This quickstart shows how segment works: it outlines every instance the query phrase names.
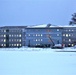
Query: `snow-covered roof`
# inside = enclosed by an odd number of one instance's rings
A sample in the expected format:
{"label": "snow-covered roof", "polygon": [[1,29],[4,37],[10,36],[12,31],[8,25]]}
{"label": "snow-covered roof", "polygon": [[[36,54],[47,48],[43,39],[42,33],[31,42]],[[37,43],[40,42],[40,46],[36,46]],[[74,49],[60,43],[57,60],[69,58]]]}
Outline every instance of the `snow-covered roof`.
{"label": "snow-covered roof", "polygon": [[[43,24],[39,25],[27,26],[27,28],[45,28],[49,26],[46,25],[48,24]],[[76,27],[76,25],[51,25],[48,27],[72,27]]]}
{"label": "snow-covered roof", "polygon": [[[48,27],[47,24],[42,24],[40,25],[39,25],[27,26],[29,28],[44,28]],[[56,25],[50,25],[52,26],[48,26],[51,27],[60,27]]]}

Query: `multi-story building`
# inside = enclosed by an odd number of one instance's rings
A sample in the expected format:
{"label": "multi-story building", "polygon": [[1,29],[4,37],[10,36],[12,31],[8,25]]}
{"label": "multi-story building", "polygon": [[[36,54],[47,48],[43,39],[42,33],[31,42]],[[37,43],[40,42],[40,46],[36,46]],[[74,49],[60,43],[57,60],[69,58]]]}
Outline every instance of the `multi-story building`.
{"label": "multi-story building", "polygon": [[13,26],[8,26],[6,27],[1,27],[0,30],[0,47],[19,47],[23,46],[23,42],[22,37],[24,37],[23,32],[23,30],[22,29],[26,27],[19,26],[21,27]]}
{"label": "multi-story building", "polygon": [[[39,46],[40,45],[40,46],[43,45],[43,46],[51,46],[53,44],[53,42],[56,44],[59,43],[61,44],[62,43],[62,30],[64,29],[62,27],[51,27],[50,29],[49,27],[38,27],[36,28],[36,27],[33,27],[32,28],[30,27],[26,29],[26,46]],[[52,41],[50,40],[51,37]],[[52,41],[53,41],[53,42]]]}
{"label": "multi-story building", "polygon": [[63,34],[62,39],[63,39],[62,42],[63,44],[64,42],[65,46],[69,46],[68,47],[76,45],[76,27],[74,26],[71,26],[67,27],[63,27],[63,31],[62,36]]}
{"label": "multi-story building", "polygon": [[40,27],[42,26],[37,27],[39,26],[6,26],[4,27],[0,27],[0,47],[16,47],[29,46],[33,47],[40,46],[49,47],[53,45],[53,43],[56,44],[65,44],[66,48],[68,46],[72,46],[76,45],[76,34],[75,36],[76,32],[76,26],[50,26],[46,27],[48,26],[42,27],[44,26]]}

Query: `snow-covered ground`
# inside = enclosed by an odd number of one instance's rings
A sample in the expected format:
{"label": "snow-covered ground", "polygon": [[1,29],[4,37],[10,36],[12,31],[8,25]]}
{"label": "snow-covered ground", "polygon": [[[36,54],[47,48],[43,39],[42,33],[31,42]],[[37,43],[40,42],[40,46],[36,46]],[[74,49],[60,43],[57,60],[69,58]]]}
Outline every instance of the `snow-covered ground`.
{"label": "snow-covered ground", "polygon": [[[72,50],[71,48],[59,49],[42,48],[1,48],[0,51],[0,75],[76,75],[76,53],[74,52],[56,52],[58,49],[58,51],[61,50]],[[76,50],[75,48],[74,50]]]}

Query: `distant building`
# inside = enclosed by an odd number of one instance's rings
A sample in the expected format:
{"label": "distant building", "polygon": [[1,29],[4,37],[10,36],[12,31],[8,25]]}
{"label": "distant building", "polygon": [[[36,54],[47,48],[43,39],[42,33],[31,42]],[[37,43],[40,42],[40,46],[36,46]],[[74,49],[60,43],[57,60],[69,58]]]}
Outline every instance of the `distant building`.
{"label": "distant building", "polygon": [[24,27],[19,26],[21,27],[13,26],[7,26],[5,27],[1,27],[0,30],[0,47],[19,47],[23,46],[23,42],[22,37],[24,36],[22,30]]}
{"label": "distant building", "polygon": [[[56,44],[63,44],[67,47],[68,45],[69,47],[72,46],[76,45],[76,34],[75,36],[76,32],[76,27],[74,26],[53,26],[51,25],[47,26],[41,25],[43,26],[8,26],[0,27],[0,47],[10,47],[8,48],[13,47],[20,47],[24,46],[35,47],[40,46],[49,47],[53,45],[53,43]],[[49,39],[51,38],[52,40]]]}
{"label": "distant building", "polygon": [[62,43],[62,32],[63,28],[61,27],[56,27],[46,28],[48,27],[42,28],[43,27],[38,28],[32,27],[34,28],[27,28],[26,31],[26,46],[39,46],[39,45],[43,46],[41,45],[46,46],[51,46],[53,44],[51,40],[49,39],[49,35],[55,44],[60,43]]}

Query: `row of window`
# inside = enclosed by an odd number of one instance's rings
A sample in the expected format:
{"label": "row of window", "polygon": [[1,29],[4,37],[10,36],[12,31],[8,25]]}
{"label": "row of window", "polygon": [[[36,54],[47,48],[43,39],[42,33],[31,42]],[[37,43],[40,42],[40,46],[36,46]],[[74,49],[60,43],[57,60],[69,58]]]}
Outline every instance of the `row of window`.
{"label": "row of window", "polygon": [[0,44],[0,46],[4,46],[5,48],[6,44]]}
{"label": "row of window", "polygon": [[[23,40],[19,39],[9,39],[9,42],[21,42]],[[6,42],[6,39],[0,39],[0,42]]]}
{"label": "row of window", "polygon": [[9,39],[9,42],[21,42],[21,39]]}
{"label": "row of window", "polygon": [[[21,37],[21,34],[9,34],[9,37]],[[3,34],[1,34],[0,37],[6,37],[6,34],[1,35]]]}
{"label": "row of window", "polygon": [[65,29],[67,30],[63,30],[67,32],[67,31],[71,32],[69,31],[76,31],[74,28],[74,30],[72,29]]}
{"label": "row of window", "polygon": [[21,44],[9,44],[9,46],[21,46]]}
{"label": "row of window", "polygon": [[67,39],[63,39],[63,41],[71,42],[72,40],[71,39],[65,40]]}
{"label": "row of window", "polygon": [[[33,34],[33,36],[44,36],[41,34]],[[31,34],[28,34],[28,36],[31,36]]]}
{"label": "row of window", "polygon": [[[53,30],[49,29],[29,29],[26,31],[44,31],[51,32]],[[56,29],[56,31],[60,31],[60,29]],[[55,30],[55,29],[54,28],[54,30]]]}
{"label": "row of window", "polygon": [[[8,30],[8,32],[21,32],[21,30],[16,29],[18,30],[14,30],[10,29],[12,30]],[[7,32],[7,30],[0,30],[0,32]]]}
{"label": "row of window", "polygon": [[21,34],[9,34],[9,37],[21,37]]}
{"label": "row of window", "polygon": [[35,39],[37,40],[33,40],[36,41],[43,41],[43,39]]}
{"label": "row of window", "polygon": [[6,37],[6,35],[5,34],[1,34],[0,37]]}
{"label": "row of window", "polygon": [[6,42],[6,39],[0,39],[0,42]]}
{"label": "row of window", "polygon": [[[9,46],[23,46],[20,44],[9,44]],[[0,46],[6,47],[6,44],[0,44]]]}
{"label": "row of window", "polygon": [[[38,37],[36,36],[41,37],[43,36],[46,35],[47,36],[52,34],[44,34],[44,35],[42,34],[28,34],[29,37],[34,36]],[[55,34],[56,36],[60,36],[60,34]],[[25,34],[25,36],[26,36],[26,35]]]}
{"label": "row of window", "polygon": [[72,34],[63,34],[63,36],[67,37],[72,36],[74,35]]}

